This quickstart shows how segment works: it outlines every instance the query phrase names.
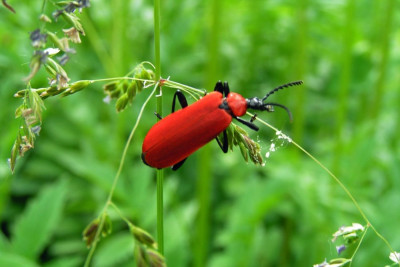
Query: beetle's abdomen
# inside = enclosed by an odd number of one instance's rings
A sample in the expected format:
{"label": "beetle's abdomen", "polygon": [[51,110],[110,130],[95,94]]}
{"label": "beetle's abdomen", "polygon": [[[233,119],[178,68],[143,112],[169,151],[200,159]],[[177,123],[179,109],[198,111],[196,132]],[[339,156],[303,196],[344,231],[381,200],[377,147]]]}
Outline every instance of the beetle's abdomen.
{"label": "beetle's abdomen", "polygon": [[149,131],[144,140],[142,148],[142,159],[148,165],[157,168],[163,168],[173,166],[184,159],[216,137],[224,130],[228,127],[232,120],[232,118],[225,110],[218,108],[222,101],[222,94],[218,92],[212,92],[193,104],[188,106],[169,115],[155,124]]}

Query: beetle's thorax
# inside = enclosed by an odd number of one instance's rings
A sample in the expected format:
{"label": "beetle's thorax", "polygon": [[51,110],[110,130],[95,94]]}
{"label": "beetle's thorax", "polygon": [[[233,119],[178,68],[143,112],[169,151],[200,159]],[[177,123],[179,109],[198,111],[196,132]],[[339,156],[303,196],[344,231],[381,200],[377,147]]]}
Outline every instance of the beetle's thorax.
{"label": "beetle's thorax", "polygon": [[262,100],[257,97],[253,97],[253,98],[246,99],[248,108],[257,110],[261,108],[263,105],[264,104]]}
{"label": "beetle's thorax", "polygon": [[246,113],[247,109],[247,102],[245,98],[239,94],[235,93],[229,93],[227,97],[225,97],[219,107],[220,108],[226,110],[230,115],[234,117],[238,117],[242,116]]}
{"label": "beetle's thorax", "polygon": [[272,105],[268,105],[268,102],[267,104],[263,102],[263,100],[257,97],[253,97],[253,98],[246,99],[247,107],[247,108],[257,110],[266,111],[270,112],[274,111]]}

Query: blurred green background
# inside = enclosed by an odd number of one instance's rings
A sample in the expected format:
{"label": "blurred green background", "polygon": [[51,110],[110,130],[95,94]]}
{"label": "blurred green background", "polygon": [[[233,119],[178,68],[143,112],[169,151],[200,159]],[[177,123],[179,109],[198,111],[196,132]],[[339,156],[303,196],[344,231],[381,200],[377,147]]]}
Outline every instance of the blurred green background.
{"label": "blurred green background", "polygon": [[[269,100],[287,105],[295,116],[292,125],[283,110],[258,116],[285,132],[333,171],[354,195],[373,224],[396,250],[400,250],[400,148],[399,144],[400,60],[400,2],[395,0],[325,1],[321,0],[255,1],[214,1],[161,1],[161,49],[162,77],[210,91],[217,80],[228,80],[232,90],[246,97],[261,96],[278,85],[300,79],[304,80],[304,86],[288,88],[272,96]],[[101,84],[95,84],[79,93],[65,98],[56,97],[46,100],[42,129],[33,150],[18,161],[15,174],[11,175],[7,162],[20,122],[14,119],[14,113],[21,100],[13,98],[15,91],[25,88],[22,78],[28,75],[32,50],[28,34],[37,28],[42,1],[10,1],[17,14],[0,6],[0,173],[0,266],[81,266],[88,252],[80,234],[87,224],[98,215],[104,204],[119,163],[123,147],[141,106],[149,91],[141,93],[127,110],[117,115],[113,104],[104,104]],[[214,141],[188,159],[179,172],[165,171],[165,256],[169,266],[309,266],[337,256],[330,237],[341,226],[357,222],[365,224],[358,211],[340,187],[317,165],[289,143],[270,156],[262,168],[245,163],[238,149],[224,155]],[[86,33],[71,59],[65,67],[72,81],[122,76],[143,60],[153,61],[153,2],[143,0],[97,0],[81,13],[81,21]],[[156,235],[156,198],[155,171],[142,163],[140,156],[143,136],[155,121],[155,99],[146,109],[130,149],[114,198],[115,203],[132,222]],[[101,241],[95,253],[92,266],[133,266],[133,239],[123,221],[110,209],[114,232]],[[389,263],[389,248],[369,229],[352,266],[382,266]],[[261,131],[249,133],[267,151],[275,132],[261,125]],[[32,82],[34,88],[48,86],[46,74],[42,69]],[[173,91],[164,89],[164,114],[169,114]],[[61,22],[52,29],[62,35],[61,27],[69,27]],[[49,2],[45,11],[49,16],[56,8]]]}

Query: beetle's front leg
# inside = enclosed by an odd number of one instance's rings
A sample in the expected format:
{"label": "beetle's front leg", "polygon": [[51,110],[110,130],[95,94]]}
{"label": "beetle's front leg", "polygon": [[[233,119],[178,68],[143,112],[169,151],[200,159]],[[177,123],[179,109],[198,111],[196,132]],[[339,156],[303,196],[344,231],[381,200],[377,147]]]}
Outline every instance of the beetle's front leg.
{"label": "beetle's front leg", "polygon": [[218,81],[215,86],[214,91],[220,92],[222,94],[226,97],[229,93],[230,91],[229,87],[228,82],[225,81],[223,84],[221,81]]}
{"label": "beetle's front leg", "polygon": [[243,124],[244,124],[253,130],[258,131],[259,129],[259,127],[255,125],[255,124],[250,121],[251,122],[242,119],[239,117],[233,117],[236,119]]}

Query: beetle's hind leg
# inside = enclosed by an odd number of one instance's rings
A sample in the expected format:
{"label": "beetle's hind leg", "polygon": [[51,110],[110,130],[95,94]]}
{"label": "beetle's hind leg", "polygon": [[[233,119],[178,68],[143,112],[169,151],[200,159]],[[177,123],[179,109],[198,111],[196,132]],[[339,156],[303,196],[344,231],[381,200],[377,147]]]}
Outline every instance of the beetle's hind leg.
{"label": "beetle's hind leg", "polygon": [[223,140],[221,144],[221,142],[218,138],[218,137],[215,138],[222,151],[225,153],[227,153],[228,149],[228,142],[227,133],[225,129],[223,132]]}
{"label": "beetle's hind leg", "polygon": [[161,115],[159,113],[155,112],[154,111],[154,115],[160,120],[162,120],[163,119]]}
{"label": "beetle's hind leg", "polygon": [[170,168],[174,171],[175,171],[181,167],[183,165],[187,158],[186,158],[181,161],[177,163]]}
{"label": "beetle's hind leg", "polygon": [[176,111],[175,110],[176,98],[178,98],[178,100],[182,108],[184,108],[188,106],[188,104],[186,98],[183,93],[179,90],[177,90],[174,95],[172,105],[172,113]]}
{"label": "beetle's hind leg", "polygon": [[[174,95],[172,105],[172,113],[174,113],[175,112],[176,98],[178,98],[178,100],[182,108],[184,108],[188,106],[188,104],[186,98],[183,93],[179,90],[177,90]],[[184,163],[187,158],[186,158],[172,166],[171,169],[174,171],[178,170]]]}
{"label": "beetle's hind leg", "polygon": [[[174,95],[172,105],[172,113],[174,113],[175,112],[176,98],[178,98],[178,100],[182,108],[184,108],[188,106],[188,104],[186,98],[183,93],[179,90],[178,89]],[[159,113],[155,112],[154,111],[155,116],[160,120],[163,119],[161,115]]]}

